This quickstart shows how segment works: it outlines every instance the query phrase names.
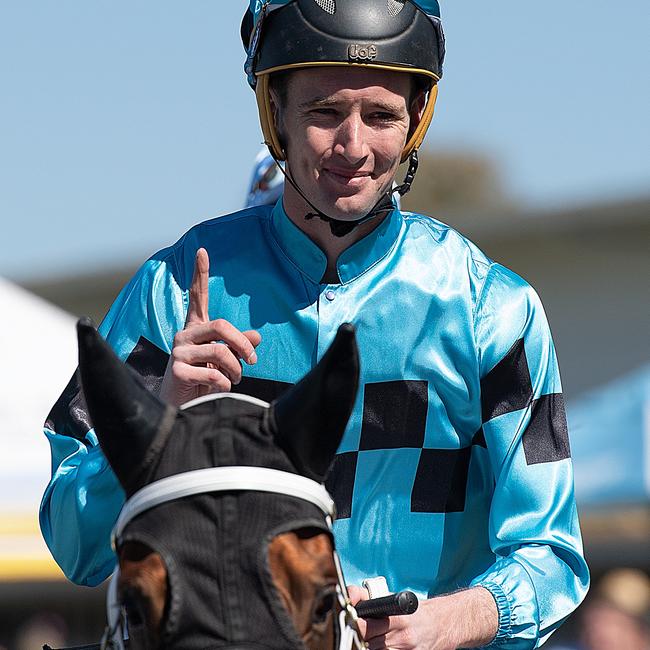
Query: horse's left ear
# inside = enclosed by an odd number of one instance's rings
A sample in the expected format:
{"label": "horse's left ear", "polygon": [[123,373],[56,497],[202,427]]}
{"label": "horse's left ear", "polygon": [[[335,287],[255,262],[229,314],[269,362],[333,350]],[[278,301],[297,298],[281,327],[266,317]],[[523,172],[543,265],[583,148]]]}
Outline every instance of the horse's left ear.
{"label": "horse's left ear", "polygon": [[153,440],[159,440],[173,418],[175,411],[142,386],[97,331],[88,317],[77,322],[79,353],[79,365],[84,395],[88,410],[103,452],[128,496],[137,488],[145,462],[150,461]]}
{"label": "horse's left ear", "polygon": [[279,446],[285,450],[300,473],[323,483],[340,443],[355,402],[359,379],[359,357],[353,325],[347,323],[340,326],[335,339],[319,363],[297,384],[272,404],[271,408],[276,427],[275,438]]}

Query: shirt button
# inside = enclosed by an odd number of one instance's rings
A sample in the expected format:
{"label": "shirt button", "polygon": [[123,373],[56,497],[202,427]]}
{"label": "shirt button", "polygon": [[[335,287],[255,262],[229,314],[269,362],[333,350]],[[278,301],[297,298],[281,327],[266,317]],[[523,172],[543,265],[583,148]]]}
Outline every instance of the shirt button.
{"label": "shirt button", "polygon": [[325,296],[328,301],[333,301],[335,297],[335,292],[332,290],[328,290],[325,292]]}

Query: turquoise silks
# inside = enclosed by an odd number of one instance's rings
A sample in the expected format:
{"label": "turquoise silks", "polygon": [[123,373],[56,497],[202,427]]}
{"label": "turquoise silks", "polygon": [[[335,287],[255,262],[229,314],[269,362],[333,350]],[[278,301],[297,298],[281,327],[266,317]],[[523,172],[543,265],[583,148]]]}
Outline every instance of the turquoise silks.
{"label": "turquoise silks", "polygon": [[[572,466],[555,352],[541,302],[526,281],[487,257],[461,235],[430,217],[395,210],[371,233],[343,253],[338,260],[339,284],[321,284],[326,256],[285,215],[280,201],[274,208],[256,207],[200,224],[145,263],[114,303],[99,330],[117,351],[143,375],[161,373],[175,334],[184,325],[196,249],[204,245],[210,256],[210,318],[225,318],[241,330],[256,329],[262,334],[256,366],[244,365],[245,385],[274,391],[301,378],[323,354],[343,321],[356,325],[361,361],[361,388],[328,484],[340,510],[334,533],[349,585],[365,578],[383,574],[392,590],[411,589],[423,598],[479,584],[492,592],[499,609],[499,631],[492,647],[536,648],[584,598],[590,577],[583,556],[573,491]],[[41,506],[41,528],[52,553],[70,580],[95,586],[111,573],[115,560],[108,540],[124,496],[91,431],[83,429],[79,402],[67,391],[55,410],[78,418],[57,416],[45,430],[52,449],[52,476]]]}

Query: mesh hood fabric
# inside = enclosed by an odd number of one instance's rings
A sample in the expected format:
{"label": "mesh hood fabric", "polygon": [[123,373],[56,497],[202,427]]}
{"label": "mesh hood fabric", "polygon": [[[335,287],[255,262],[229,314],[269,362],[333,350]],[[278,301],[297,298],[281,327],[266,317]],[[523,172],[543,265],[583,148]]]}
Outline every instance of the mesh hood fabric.
{"label": "mesh hood fabric", "polygon": [[[440,6],[438,0],[412,0],[413,3],[429,16],[439,18],[441,17]],[[265,3],[263,0],[250,0],[249,6],[250,10],[253,15],[256,22],[260,14]],[[270,4],[271,8],[282,6],[293,0],[272,0]],[[314,0],[321,6],[325,4],[335,9],[335,0]],[[401,2],[401,0],[386,0],[389,5]]]}
{"label": "mesh hood fabric", "polygon": [[[169,590],[166,623],[162,638],[162,647],[189,650],[229,647],[287,650],[304,647],[274,587],[268,564],[268,543],[276,534],[303,527],[330,534],[318,508],[310,503],[288,496],[243,491],[200,495],[163,504],[136,517],[126,528],[121,540],[142,542],[161,554],[167,568]],[[143,478],[143,484],[185,471],[216,466],[241,465],[268,467],[296,473],[286,454],[275,445],[268,410],[250,403],[228,399],[222,399],[201,404],[180,412],[167,444],[149,476]],[[274,639],[272,630],[279,630]]]}

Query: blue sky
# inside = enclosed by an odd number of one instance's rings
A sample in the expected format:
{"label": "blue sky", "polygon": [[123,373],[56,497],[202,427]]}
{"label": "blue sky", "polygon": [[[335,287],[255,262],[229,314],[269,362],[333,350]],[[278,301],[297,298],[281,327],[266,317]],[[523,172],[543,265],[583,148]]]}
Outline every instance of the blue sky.
{"label": "blue sky", "polygon": [[[243,52],[239,39],[239,21],[247,2],[240,0],[138,1],[111,0],[23,0],[0,4],[0,218],[2,225],[0,274],[15,279],[48,277],[139,260],[177,239],[191,224],[241,207],[252,161],[261,141],[253,95],[242,74]],[[650,193],[650,143],[647,33],[650,26],[650,4],[641,0],[615,3],[581,0],[550,4],[505,0],[496,2],[449,0],[441,3],[449,50],[437,113],[425,147],[472,149],[493,157],[500,166],[507,187],[522,203],[550,207]]]}

